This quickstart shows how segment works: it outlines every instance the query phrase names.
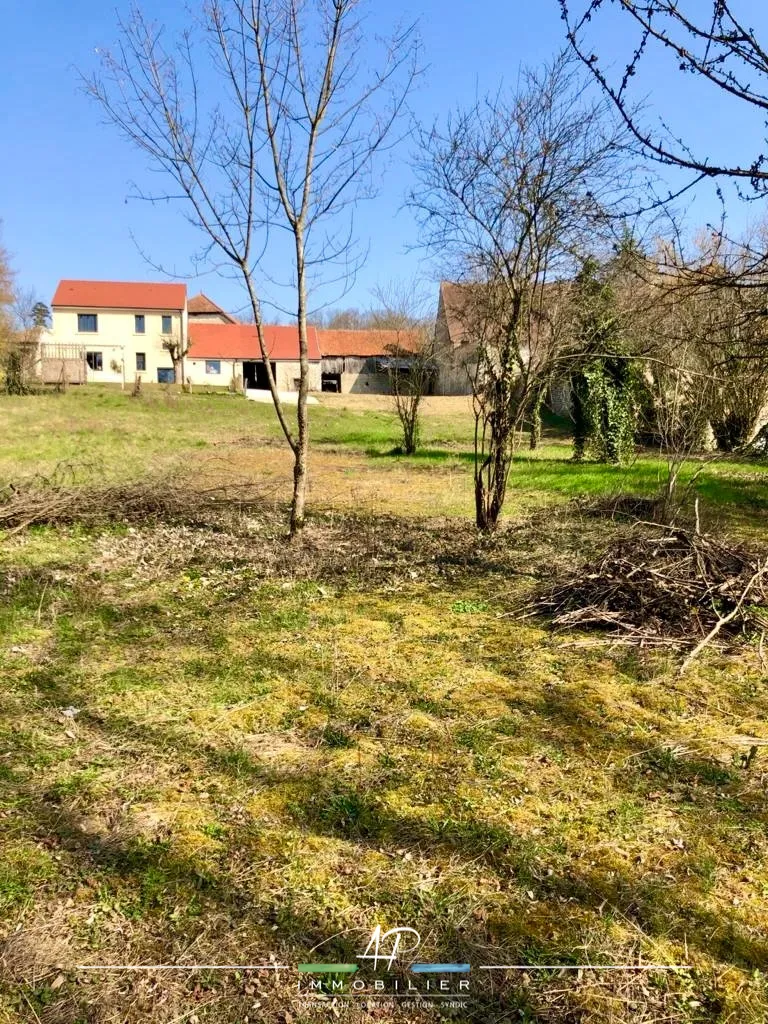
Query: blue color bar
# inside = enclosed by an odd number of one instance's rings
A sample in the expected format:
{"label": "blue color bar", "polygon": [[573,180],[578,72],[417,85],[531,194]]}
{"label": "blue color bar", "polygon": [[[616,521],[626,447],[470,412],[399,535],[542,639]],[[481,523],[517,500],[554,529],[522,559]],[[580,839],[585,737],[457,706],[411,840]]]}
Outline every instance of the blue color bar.
{"label": "blue color bar", "polygon": [[470,964],[451,963],[435,964],[413,964],[411,967],[411,972],[417,974],[460,973],[469,973],[471,969]]}

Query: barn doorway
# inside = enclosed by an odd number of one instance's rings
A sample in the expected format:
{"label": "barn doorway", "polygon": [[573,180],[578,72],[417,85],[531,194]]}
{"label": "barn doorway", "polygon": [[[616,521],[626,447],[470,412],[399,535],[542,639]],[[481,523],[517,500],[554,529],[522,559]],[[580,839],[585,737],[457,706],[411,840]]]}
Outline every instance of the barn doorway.
{"label": "barn doorway", "polygon": [[[245,361],[243,364],[243,379],[245,390],[269,390],[267,371],[263,361],[259,360],[257,361]],[[276,364],[273,360],[270,364],[273,376],[276,376]]]}
{"label": "barn doorway", "polygon": [[321,390],[324,392],[341,393],[341,373],[322,373],[321,382]]}

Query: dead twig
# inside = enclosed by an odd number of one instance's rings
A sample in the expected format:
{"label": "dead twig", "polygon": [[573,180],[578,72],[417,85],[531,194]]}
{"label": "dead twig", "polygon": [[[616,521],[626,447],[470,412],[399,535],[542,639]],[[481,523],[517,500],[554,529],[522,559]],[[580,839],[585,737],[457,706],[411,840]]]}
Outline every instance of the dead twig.
{"label": "dead twig", "polygon": [[735,607],[726,616],[721,616],[710,631],[696,646],[686,658],[680,668],[678,675],[682,676],[702,651],[712,642],[722,629],[736,618],[754,585],[768,572],[768,562],[759,567],[747,584]]}

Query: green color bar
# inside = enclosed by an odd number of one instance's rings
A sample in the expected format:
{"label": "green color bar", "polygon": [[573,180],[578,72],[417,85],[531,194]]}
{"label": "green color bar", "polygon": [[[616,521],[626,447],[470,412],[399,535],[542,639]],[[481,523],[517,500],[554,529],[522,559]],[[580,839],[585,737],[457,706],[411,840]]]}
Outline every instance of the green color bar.
{"label": "green color bar", "polygon": [[351,964],[317,963],[319,964],[299,964],[298,969],[300,973],[330,973],[353,974],[358,971],[360,965]]}

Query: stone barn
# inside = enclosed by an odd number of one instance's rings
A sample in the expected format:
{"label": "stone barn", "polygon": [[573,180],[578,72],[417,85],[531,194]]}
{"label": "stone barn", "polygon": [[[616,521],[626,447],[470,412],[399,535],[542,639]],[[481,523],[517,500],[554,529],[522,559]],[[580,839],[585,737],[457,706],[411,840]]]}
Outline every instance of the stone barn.
{"label": "stone barn", "polygon": [[398,370],[407,371],[419,343],[419,336],[417,331],[364,329],[354,330],[328,330],[319,329],[317,333],[322,362],[321,378],[323,391],[358,394],[391,394],[390,371],[396,362]]}
{"label": "stone barn", "polygon": [[[472,298],[475,285],[442,281],[440,287],[438,310],[435,329],[435,359],[437,367],[436,395],[470,395],[478,361],[476,344],[470,336],[466,325],[471,320]],[[569,378],[562,378],[552,382],[546,403],[556,415],[569,416],[571,412],[571,386]],[[555,283],[549,287],[553,296],[563,295],[562,285]]]}

